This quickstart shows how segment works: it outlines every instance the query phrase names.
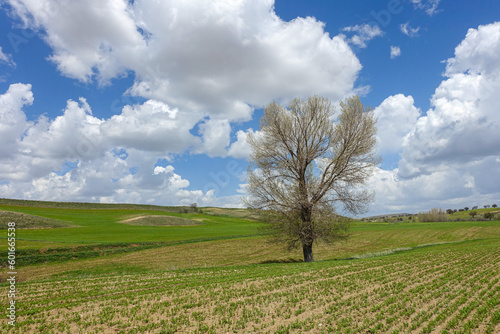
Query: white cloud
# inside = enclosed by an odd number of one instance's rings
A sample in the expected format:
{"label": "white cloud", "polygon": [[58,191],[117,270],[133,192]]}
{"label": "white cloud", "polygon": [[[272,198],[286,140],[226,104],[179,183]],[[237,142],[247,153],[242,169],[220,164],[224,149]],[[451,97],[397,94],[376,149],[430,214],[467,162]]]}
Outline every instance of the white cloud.
{"label": "white cloud", "polygon": [[411,0],[412,3],[415,9],[420,9],[425,11],[429,16],[433,16],[435,14],[441,12],[439,11],[442,11],[437,8],[441,0]]}
{"label": "white cloud", "polygon": [[129,8],[126,1],[118,0],[113,0],[102,2],[98,0],[84,1],[68,1],[46,0],[42,1],[26,0],[9,0],[14,13],[18,15],[26,27],[45,31],[44,38],[54,51],[50,58],[54,62],[63,75],[89,83],[95,75],[103,84],[112,78],[123,74],[130,65],[132,55],[145,46],[145,43],[137,29]]}
{"label": "white cloud", "polygon": [[113,116],[100,125],[100,130],[102,134],[112,145],[148,151],[171,153],[181,153],[195,146],[199,146],[199,138],[191,134],[190,130],[194,127],[198,120],[199,115],[195,114],[181,113],[176,109],[172,109],[163,102],[153,100],[149,100],[142,104],[137,104],[133,106],[127,105],[123,108],[121,114]]}
{"label": "white cloud", "polygon": [[401,51],[400,47],[396,46],[390,46],[390,58],[393,59],[400,56],[401,55]]}
{"label": "white cloud", "polygon": [[[468,30],[466,38],[455,48],[455,57],[447,60],[446,75],[451,76],[458,73],[465,73],[486,74],[492,76],[500,72],[499,60],[498,56],[500,53],[500,22],[496,22],[492,24],[479,26],[476,30],[472,28]],[[492,91],[499,88],[497,87],[491,89]]]}
{"label": "white cloud", "polygon": [[[318,94],[337,100],[353,92],[353,85],[361,68],[361,64],[341,36],[330,37],[324,30],[324,24],[311,17],[295,19],[289,22],[282,21],[274,12],[274,1],[267,0],[253,1],[198,1],[164,2],[145,0],[130,2],[119,0],[108,1],[104,6],[99,0],[86,1],[28,0],[10,0],[13,12],[19,16],[26,26],[40,31],[54,52],[50,58],[64,75],[86,82],[96,79],[104,84],[131,71],[135,74],[135,83],[129,90],[130,94],[160,101],[182,113],[194,113],[205,114],[197,120],[207,116],[235,121],[249,120],[255,106],[263,106],[271,101]],[[373,29],[362,28],[362,36],[372,33]]]}
{"label": "white cloud", "polygon": [[363,24],[361,25],[350,26],[344,28],[343,31],[347,32],[356,33],[352,37],[348,39],[348,42],[362,48],[365,48],[367,42],[375,38],[375,37],[382,36],[383,34],[382,30],[376,25]]}
{"label": "white cloud", "polygon": [[420,29],[420,27],[418,27],[414,28],[409,25],[409,22],[406,23],[402,24],[401,23],[400,28],[401,32],[406,35],[410,37],[414,37],[418,36],[418,33]]}
{"label": "white cloud", "polygon": [[210,157],[221,156],[225,156],[227,152],[225,147],[228,147],[230,143],[230,138],[231,126],[227,120],[209,119],[199,125],[200,131],[202,135],[202,142],[200,146],[194,152],[204,153]]}
{"label": "white cloud", "polygon": [[11,159],[19,150],[19,143],[25,130],[27,129],[30,124],[26,119],[26,115],[21,109],[32,104],[34,100],[30,84],[11,84],[6,93],[0,96],[0,140],[2,144],[0,146],[0,159],[3,160]]}
{"label": "white cloud", "polygon": [[[426,115],[419,117],[402,142],[401,158],[398,168],[390,171],[379,169],[368,185],[376,191],[376,201],[371,209],[371,213],[388,213],[387,209],[396,212],[416,212],[429,209],[433,207],[455,208],[496,203],[500,195],[500,179],[493,176],[500,174],[500,131],[500,115],[498,111],[497,97],[500,92],[500,64],[492,53],[500,47],[500,22],[470,30],[465,38],[455,50],[455,57],[447,61],[446,77],[436,89],[431,101],[432,108],[427,111]],[[397,111],[407,110],[407,115],[413,115],[401,123],[409,125],[414,122],[416,109],[411,98],[400,95],[385,101],[378,107],[377,114],[397,118]],[[385,142],[390,142],[391,131],[386,129],[379,132],[379,136],[387,134],[388,138],[381,141],[382,147]],[[392,134],[393,138],[401,137],[404,131]],[[398,150],[398,145],[386,149]]]}
{"label": "white cloud", "polygon": [[[224,205],[224,200],[228,200],[231,205],[239,205],[234,197],[215,197],[214,189],[188,190],[190,182],[177,173],[172,165],[157,165],[158,161],[170,159],[169,154],[176,151],[182,152],[191,146],[200,150],[204,144],[203,153],[226,156],[227,152],[224,148],[229,145],[229,122],[209,120],[204,124],[203,142],[189,133],[191,125],[185,126],[187,120],[178,118],[178,110],[171,110],[163,103],[151,100],[139,105],[124,107],[122,113],[107,119],[99,119],[93,116],[91,106],[81,97],[78,102],[69,100],[63,114],[53,119],[42,116],[35,122],[27,122],[23,108],[32,104],[34,100],[30,85],[14,84],[0,98],[0,140],[3,144],[0,148],[0,188],[2,196],[31,199],[73,201],[148,203],[164,205],[176,205],[197,202],[204,205]],[[219,145],[219,140],[228,141]]]}
{"label": "white cloud", "polygon": [[0,65],[2,62],[10,66],[15,67],[16,65],[14,61],[12,60],[12,56],[4,53],[1,46],[0,47]]}
{"label": "white cloud", "polygon": [[235,158],[244,159],[249,159],[251,152],[251,148],[247,140],[248,134],[255,133],[252,128],[245,131],[239,130],[236,135],[238,139],[234,142],[233,142],[228,150],[228,155]]}
{"label": "white cloud", "polygon": [[377,123],[378,151],[383,154],[388,153],[400,153],[404,138],[414,127],[420,114],[419,110],[415,107],[413,97],[398,94],[387,98],[374,110],[374,114],[377,119]]}
{"label": "white cloud", "polygon": [[470,30],[464,40],[456,49],[454,59],[449,59],[446,74],[448,78],[442,82],[436,90],[431,100],[432,109],[428,111],[426,116],[420,118],[405,142],[401,161],[399,175],[406,177],[411,177],[415,175],[431,173],[444,164],[465,164],[480,161],[490,156],[498,155],[500,151],[500,134],[498,130],[500,123],[500,116],[497,109],[496,97],[500,91],[500,64],[492,61],[491,53],[485,50],[500,50],[500,38],[492,38],[491,34],[500,36],[500,22],[486,26],[481,26],[476,30]]}

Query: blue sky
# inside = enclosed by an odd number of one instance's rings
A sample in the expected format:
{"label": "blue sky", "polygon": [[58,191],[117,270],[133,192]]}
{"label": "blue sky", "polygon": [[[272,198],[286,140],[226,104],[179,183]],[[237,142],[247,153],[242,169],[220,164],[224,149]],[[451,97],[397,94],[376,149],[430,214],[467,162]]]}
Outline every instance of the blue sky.
{"label": "blue sky", "polygon": [[239,206],[245,193],[245,173],[249,151],[245,135],[258,130],[262,107],[274,100],[285,103],[293,98],[320,94],[336,102],[353,94],[359,94],[364,105],[373,107],[378,118],[378,149],[384,160],[366,185],[377,196],[366,214],[416,212],[434,207],[453,208],[498,203],[500,189],[500,154],[499,115],[494,97],[500,90],[500,2],[494,1],[397,0],[381,1],[339,1],[323,0],[251,1],[112,1],[14,0],[2,2],[0,13],[0,147],[0,197],[68,201],[146,203],[162,205]]}

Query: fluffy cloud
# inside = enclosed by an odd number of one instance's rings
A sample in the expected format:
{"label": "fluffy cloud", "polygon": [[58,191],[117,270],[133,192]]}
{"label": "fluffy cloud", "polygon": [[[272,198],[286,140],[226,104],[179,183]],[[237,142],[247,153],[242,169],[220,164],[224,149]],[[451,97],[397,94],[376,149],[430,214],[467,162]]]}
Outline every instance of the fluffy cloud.
{"label": "fluffy cloud", "polygon": [[127,105],[123,108],[121,114],[113,116],[100,125],[100,131],[112,145],[147,151],[171,153],[180,153],[200,144],[200,139],[189,132],[197,124],[197,116],[181,113],[176,109],[172,109],[163,102],[153,100],[149,100],[142,104],[137,104],[133,106]]}
{"label": "fluffy cloud", "polygon": [[420,114],[419,110],[414,105],[413,97],[409,96],[405,96],[401,94],[399,94],[386,98],[374,111],[375,116],[377,119],[377,125],[378,149],[381,154],[390,153],[399,153],[402,147],[403,141],[405,137],[414,127]]}
{"label": "fluffy cloud", "polygon": [[[324,24],[310,17],[284,22],[273,12],[274,1],[267,0],[253,1],[187,1],[161,2],[150,0],[129,2],[122,0],[107,1],[105,5],[98,1],[10,0],[12,11],[26,26],[40,31],[54,52],[50,57],[64,75],[86,82],[96,79],[103,83],[132,71],[135,75],[135,84],[128,90],[129,94],[160,101],[181,112],[197,113],[235,121],[250,120],[254,106],[261,106],[275,99],[288,99],[301,95],[319,94],[337,100],[353,91],[353,84],[362,66],[341,36],[330,37],[324,30]],[[372,29],[362,27],[360,36],[371,35]]]}
{"label": "fluffy cloud", "polygon": [[[446,77],[436,89],[431,99],[431,107],[424,116],[417,118],[417,110],[413,105],[413,99],[399,95],[386,99],[376,110],[379,117],[379,136],[387,135],[386,139],[380,138],[381,149],[398,150],[399,146],[384,146],[384,144],[403,137],[399,167],[391,171],[379,169],[369,183],[371,188],[376,190],[377,198],[371,212],[377,212],[377,208],[389,208],[394,211],[418,212],[435,206],[455,208],[495,203],[500,195],[500,179],[493,177],[500,172],[500,131],[500,115],[498,111],[497,97],[500,92],[500,63],[494,50],[500,50],[500,22],[469,30],[466,37],[455,50],[455,57],[447,60]],[[391,129],[383,129],[384,122],[380,122],[385,117],[394,117],[397,121],[399,112],[407,135],[403,136],[403,130],[391,133]]]}
{"label": "fluffy cloud", "polygon": [[396,46],[390,46],[390,58],[393,59],[400,56],[401,55],[401,51],[400,47]]}
{"label": "fluffy cloud", "polygon": [[382,36],[383,34],[382,30],[376,25],[363,24],[361,25],[350,26],[343,29],[343,31],[353,33],[355,34],[352,37],[348,39],[348,42],[364,49],[367,45],[366,43],[371,40],[378,36]]}
{"label": "fluffy cloud", "polygon": [[31,105],[34,99],[31,90],[31,85],[27,84],[12,84],[6,93],[0,96],[0,137],[2,140],[2,144],[0,147],[0,159],[3,160],[11,159],[18,151],[19,142],[21,139],[22,135],[29,125],[26,119],[26,115],[22,110],[23,107]]}
{"label": "fluffy cloud", "polygon": [[403,177],[412,177],[416,175],[431,173],[444,164],[465,164],[483,160],[487,157],[498,155],[500,151],[500,134],[497,130],[500,124],[500,115],[498,114],[496,97],[500,91],[500,64],[497,57],[492,55],[491,50],[500,50],[500,22],[486,26],[481,26],[477,29],[471,29],[464,40],[456,49],[454,58],[448,60],[446,74],[448,78],[442,82],[435,92],[431,100],[432,109],[427,111],[427,115],[419,119],[414,129],[410,132],[403,145],[403,151],[399,174]]}
{"label": "fluffy cloud", "polygon": [[237,141],[233,142],[228,150],[228,155],[229,155],[235,158],[246,159],[250,157],[251,152],[251,148],[248,142],[247,143],[247,138],[250,133],[255,133],[252,128],[245,131],[240,130],[236,133]]}
{"label": "fluffy cloud", "polygon": [[[164,103],[151,100],[132,106],[125,106],[120,114],[103,120],[93,116],[90,105],[82,98],[77,101],[69,100],[63,114],[51,120],[43,116],[33,122],[28,122],[23,109],[32,104],[34,100],[30,85],[14,84],[0,98],[0,140],[3,144],[0,148],[0,192],[4,197],[46,200],[145,203],[168,205],[190,204],[196,201],[199,205],[241,207],[240,196],[217,196],[217,191],[224,185],[219,182],[219,174],[213,174],[214,181],[202,189],[190,189],[190,182],[177,173],[172,165],[165,165],[164,161],[171,161],[171,154],[191,149],[216,156],[246,157],[246,153],[235,149],[246,145],[246,136],[237,133],[238,140],[231,145],[228,153],[230,129],[229,122],[210,119],[199,125],[201,139],[189,133],[195,124],[189,124],[186,119],[180,118],[178,112],[167,107]],[[239,177],[242,169],[233,161],[232,165],[228,164],[224,178]]]}
{"label": "fluffy cloud", "polygon": [[226,120],[209,119],[201,123],[199,127],[202,135],[202,144],[194,152],[202,152],[206,154],[210,157],[221,156],[225,156],[227,152],[225,147],[228,147],[230,143],[230,137],[231,127],[228,121]]}
{"label": "fluffy cloud", "polygon": [[25,27],[36,31],[42,30],[45,41],[53,48],[53,53],[50,58],[64,75],[86,82],[91,81],[94,75],[102,82],[106,82],[112,78],[122,74],[130,64],[131,58],[126,55],[136,53],[138,48],[144,47],[144,41],[137,29],[126,2],[121,0],[114,0],[103,2],[96,0],[89,1],[23,0],[8,0],[13,12],[21,19]]}

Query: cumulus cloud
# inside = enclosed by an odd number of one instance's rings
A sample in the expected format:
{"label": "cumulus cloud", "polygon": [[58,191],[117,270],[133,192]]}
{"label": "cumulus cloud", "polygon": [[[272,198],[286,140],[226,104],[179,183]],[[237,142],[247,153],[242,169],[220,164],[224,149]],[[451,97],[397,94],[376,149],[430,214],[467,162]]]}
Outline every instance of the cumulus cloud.
{"label": "cumulus cloud", "polygon": [[202,136],[202,142],[200,146],[194,152],[202,152],[211,157],[221,156],[225,156],[227,152],[225,147],[228,147],[230,143],[230,137],[231,127],[228,120],[208,119],[199,125],[200,132]]}
{"label": "cumulus cloud", "polygon": [[123,73],[130,66],[131,58],[126,54],[132,55],[146,43],[137,29],[127,3],[121,0],[114,0],[103,2],[97,0],[87,1],[66,1],[46,0],[42,1],[20,0],[12,0],[8,2],[12,8],[12,12],[20,18],[25,27],[38,31],[43,31],[42,35],[54,52],[48,59],[54,62],[63,75],[85,82],[90,82],[94,76],[103,83]]}
{"label": "cumulus cloud", "polygon": [[[288,99],[301,95],[319,94],[337,100],[353,91],[353,84],[362,66],[342,37],[338,36],[330,37],[324,30],[324,24],[311,17],[295,19],[289,22],[282,21],[274,12],[274,1],[210,1],[161,2],[150,0],[129,2],[122,0],[109,1],[104,5],[99,1],[46,1],[10,0],[12,11],[27,27],[38,30],[54,51],[50,58],[64,75],[87,83],[95,79],[104,84],[117,77],[133,72],[136,80],[127,93],[163,102],[180,112],[199,113],[233,121],[250,120],[254,107],[263,105],[274,99]],[[362,27],[361,36],[373,36],[373,28]]]}
{"label": "cumulus cloud", "polygon": [[350,26],[344,28],[343,31],[353,33],[355,34],[347,40],[350,43],[362,48],[364,48],[368,45],[366,43],[371,40],[378,36],[382,36],[383,34],[382,30],[376,25],[363,24],[361,25]]}
{"label": "cumulus cloud", "polygon": [[[500,92],[500,64],[491,51],[500,48],[500,22],[476,28],[470,29],[465,38],[455,50],[455,56],[447,61],[446,77],[436,89],[431,99],[431,109],[415,121],[417,111],[413,104],[413,99],[401,95],[391,97],[385,101],[376,109],[379,116],[383,121],[385,115],[398,118],[398,114],[411,116],[407,118],[403,117],[403,124],[414,124],[402,141],[401,147],[385,147],[392,150],[401,149],[401,159],[396,169],[390,171],[379,169],[369,184],[378,196],[371,212],[376,212],[378,207],[387,207],[394,211],[416,212],[437,206],[453,208],[487,204],[497,201],[500,194],[500,180],[492,176],[500,173],[500,134],[497,130],[500,126],[500,117],[497,106],[497,97]],[[401,138],[404,131],[391,134],[390,129],[381,129],[379,136],[388,134],[388,138],[379,140],[383,149],[385,142],[390,142],[390,136]]]}
{"label": "cumulus cloud", "polygon": [[401,55],[401,51],[400,47],[396,46],[390,46],[390,58],[393,59],[400,56]]}
{"label": "cumulus cloud", "polygon": [[34,100],[30,84],[18,84],[12,84],[5,94],[0,95],[0,139],[2,140],[2,144],[0,147],[0,159],[3,160],[11,159],[14,155],[18,153],[19,147],[19,143],[25,130],[28,128],[29,124],[26,119],[26,116],[22,109],[32,104]]}
{"label": "cumulus cloud", "polygon": [[[468,30],[465,39],[455,48],[455,56],[447,60],[446,75],[451,77],[455,74],[465,73],[474,74],[483,74],[489,77],[499,73],[500,69],[498,54],[500,54],[500,21],[492,24],[479,26],[477,29],[472,28]],[[498,86],[489,90],[492,92],[499,88]],[[483,89],[488,89],[488,87],[483,87]]]}
{"label": "cumulus cloud", "polygon": [[409,134],[405,141],[399,174],[403,177],[410,177],[424,173],[431,173],[441,165],[446,164],[463,164],[481,160],[500,153],[500,134],[497,130],[500,123],[500,116],[497,111],[496,97],[500,90],[500,80],[498,76],[500,65],[497,59],[496,66],[490,52],[485,50],[488,43],[490,51],[500,48],[500,22],[486,26],[481,26],[477,29],[470,30],[464,40],[455,50],[455,57],[448,60],[446,74],[448,78],[442,82],[436,90],[431,100],[431,109],[427,111],[426,116],[420,118],[415,127]]}
{"label": "cumulus cloud", "polygon": [[228,150],[228,155],[233,157],[241,159],[249,159],[251,152],[251,148],[248,142],[247,143],[247,138],[250,133],[255,133],[259,131],[254,132],[253,129],[249,129],[246,131],[239,130],[236,134],[237,140],[233,142]]}
{"label": "cumulus cloud", "polygon": [[113,116],[100,125],[100,131],[112,145],[148,151],[171,153],[180,153],[199,145],[200,139],[189,132],[197,124],[197,116],[179,112],[162,102],[154,100],[149,100],[141,104],[137,104],[133,106],[128,105],[124,106],[121,113]]}
{"label": "cumulus cloud", "polygon": [[414,127],[420,114],[419,110],[414,105],[414,101],[412,96],[405,96],[401,93],[387,98],[374,110],[374,114],[377,119],[377,123],[378,151],[383,154],[388,153],[400,153],[404,139],[407,135]]}
{"label": "cumulus cloud", "polygon": [[[156,101],[147,101],[141,105],[124,107],[122,114],[106,119],[99,119],[93,116],[90,105],[82,98],[77,101],[69,100],[63,114],[53,119],[42,116],[34,122],[28,122],[23,108],[32,104],[34,100],[31,85],[12,84],[4,95],[0,95],[0,140],[3,144],[0,148],[0,179],[2,195],[8,197],[47,200],[150,203],[174,205],[188,199],[198,199],[204,203],[218,200],[211,196],[208,189],[200,193],[186,189],[191,184],[174,171],[174,166],[158,166],[157,161],[169,159],[168,153],[186,149],[177,145],[188,145],[175,140],[183,135],[194,137],[177,125],[185,123],[176,118],[177,112]],[[174,194],[183,194],[179,198]]]}

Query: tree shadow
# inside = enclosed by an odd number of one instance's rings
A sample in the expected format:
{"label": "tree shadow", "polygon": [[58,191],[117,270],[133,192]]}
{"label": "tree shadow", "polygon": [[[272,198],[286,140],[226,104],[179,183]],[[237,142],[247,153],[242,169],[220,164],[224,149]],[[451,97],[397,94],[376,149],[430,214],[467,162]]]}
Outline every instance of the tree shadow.
{"label": "tree shadow", "polygon": [[261,264],[275,264],[292,263],[296,263],[303,262],[303,260],[302,259],[298,259],[288,258],[289,259],[284,259],[268,260],[260,262],[258,263]]}

